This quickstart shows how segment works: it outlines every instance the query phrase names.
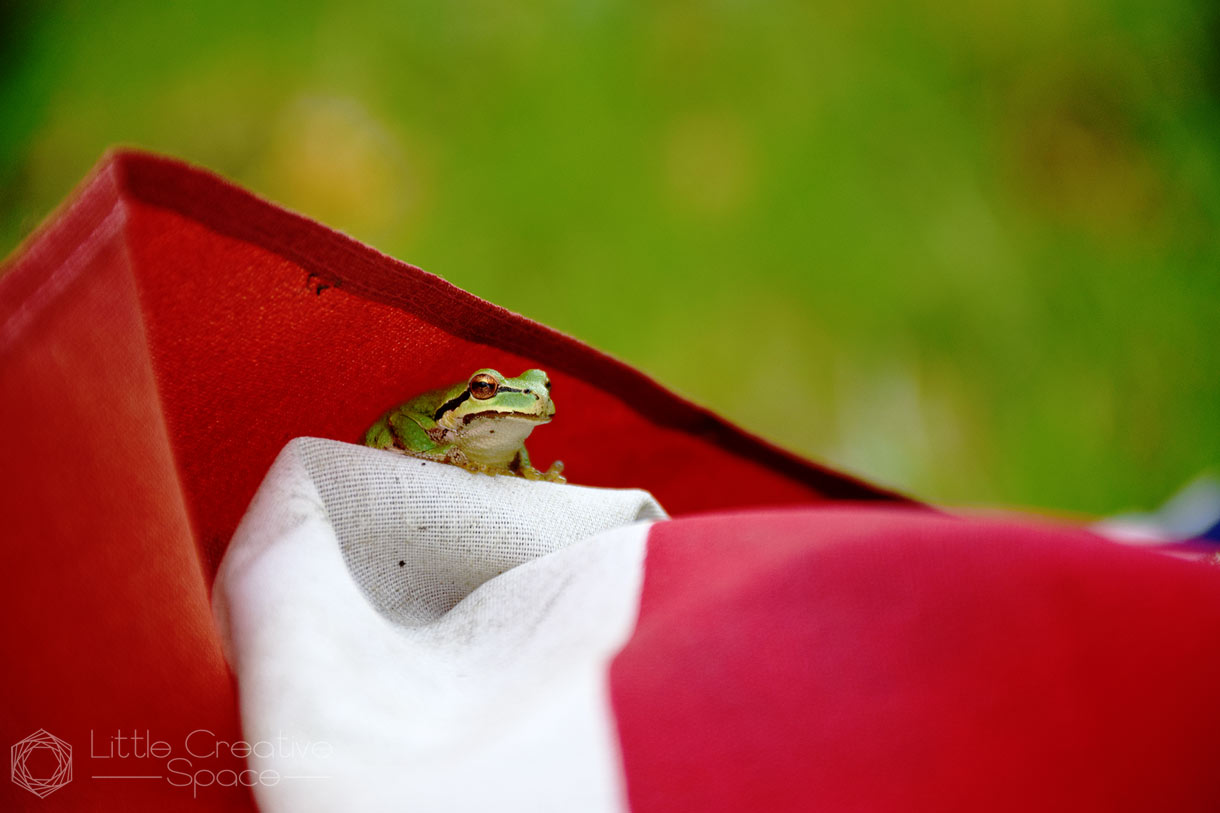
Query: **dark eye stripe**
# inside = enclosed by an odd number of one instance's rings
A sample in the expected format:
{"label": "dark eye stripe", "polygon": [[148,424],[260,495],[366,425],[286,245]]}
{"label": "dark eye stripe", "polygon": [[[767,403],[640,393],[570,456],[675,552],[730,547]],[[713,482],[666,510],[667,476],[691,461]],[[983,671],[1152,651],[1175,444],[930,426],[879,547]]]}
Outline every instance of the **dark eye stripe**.
{"label": "dark eye stripe", "polygon": [[432,420],[438,420],[447,412],[456,408],[472,396],[468,388],[459,395],[443,404],[437,409]]}
{"label": "dark eye stripe", "polygon": [[[439,420],[446,413],[455,409],[471,397],[471,393],[469,388],[459,395],[443,404],[434,413],[433,420]],[[505,386],[500,386],[496,394],[505,392],[518,393],[524,392],[524,390]]]}

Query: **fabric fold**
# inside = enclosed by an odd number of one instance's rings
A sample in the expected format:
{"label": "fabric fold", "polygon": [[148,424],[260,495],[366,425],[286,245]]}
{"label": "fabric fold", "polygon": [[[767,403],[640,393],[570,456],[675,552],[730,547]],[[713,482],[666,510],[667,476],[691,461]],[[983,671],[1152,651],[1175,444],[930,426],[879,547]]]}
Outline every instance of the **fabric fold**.
{"label": "fabric fold", "polygon": [[255,786],[259,805],[268,810],[394,809],[625,810],[623,782],[608,688],[608,664],[630,636],[637,615],[647,528],[666,514],[646,492],[587,488],[481,475],[396,454],[319,439],[296,439],[281,452],[240,526],[217,575],[214,610],[237,679],[246,742],[268,744],[249,758],[251,767],[283,778]]}

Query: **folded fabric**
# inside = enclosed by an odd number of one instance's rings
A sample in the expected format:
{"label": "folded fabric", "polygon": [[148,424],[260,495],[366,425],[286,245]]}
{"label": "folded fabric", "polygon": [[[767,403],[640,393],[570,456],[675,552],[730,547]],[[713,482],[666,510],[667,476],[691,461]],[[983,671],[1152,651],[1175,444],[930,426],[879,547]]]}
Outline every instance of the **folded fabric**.
{"label": "folded fabric", "polygon": [[74,778],[42,800],[15,783],[0,784],[0,809],[16,809],[31,802],[70,809],[165,810],[192,799],[192,809],[248,809],[254,800],[238,778],[247,766],[240,748],[217,746],[191,759],[186,788],[158,757],[118,757],[136,731],[183,751],[187,738],[201,729],[216,743],[233,743],[242,737],[234,692],[208,604],[212,580],[234,530],[277,453],[291,438],[308,435],[355,442],[383,409],[484,366],[546,369],[553,380],[560,415],[530,441],[530,450],[544,466],[561,457],[574,482],[600,487],[647,488],[676,515],[731,505],[803,504],[836,499],[902,501],[900,496],[808,462],[755,439],[588,346],[461,291],[443,280],[264,201],[200,169],[140,152],[118,151],[106,157],[67,203],[0,268],[0,478],[3,555],[0,627],[11,668],[0,674],[2,742],[18,745],[43,730],[73,746]]}
{"label": "folded fabric", "polygon": [[[115,153],[7,265],[0,281],[0,425],[4,425],[0,621],[9,666],[1,677],[0,737],[11,746],[13,781],[0,786],[0,810],[244,810],[254,806],[345,809],[397,805],[659,810],[1219,810],[1220,568],[1111,543],[1085,531],[1036,523],[953,518],[764,444],[603,354],[180,163],[137,153]],[[385,408],[482,367],[545,369],[554,382],[558,417],[529,441],[540,466],[562,457],[573,482],[607,491],[479,476],[350,446]],[[496,490],[496,533],[453,547],[417,514],[446,479]],[[251,509],[216,592],[219,624],[210,605],[214,577],[247,507]],[[445,512],[483,527],[487,512],[450,500]],[[304,436],[285,451],[264,495],[250,502],[285,443]],[[354,491],[342,472],[382,472]],[[664,521],[638,490],[647,490],[675,517]],[[301,777],[271,785],[267,765]]]}
{"label": "folded fabric", "polygon": [[222,562],[213,602],[238,681],[245,739],[254,743],[289,739],[294,746],[251,758],[252,767],[284,778],[254,786],[261,809],[282,811],[501,810],[622,810],[624,806],[608,683],[610,661],[626,641],[635,622],[647,524],[666,515],[646,492],[588,488],[482,475],[385,451],[312,438],[289,443],[272,467]]}
{"label": "folded fabric", "polygon": [[1019,520],[966,520],[917,511],[854,506],[752,511],[668,521],[648,494],[495,478],[401,455],[322,440],[301,438],[284,448],[223,559],[216,585],[216,613],[238,681],[246,741],[290,743],[250,762],[276,780],[254,786],[261,808],[281,811],[500,810],[1212,810],[1220,801],[1216,777],[1220,707],[1212,695],[1220,677],[1220,568],[1109,542],[1088,532]]}

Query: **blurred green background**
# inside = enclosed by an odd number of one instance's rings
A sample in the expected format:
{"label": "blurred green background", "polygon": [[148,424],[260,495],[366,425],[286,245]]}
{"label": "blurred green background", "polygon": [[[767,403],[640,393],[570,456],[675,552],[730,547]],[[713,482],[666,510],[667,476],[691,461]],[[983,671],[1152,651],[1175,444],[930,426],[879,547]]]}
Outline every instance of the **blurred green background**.
{"label": "blurred green background", "polygon": [[133,144],[184,157],[482,296],[603,348],[769,440],[919,496],[952,503],[1033,506],[1087,514],[1153,506],[1220,457],[1220,7],[1211,0],[1026,0],[891,3],[467,2],[304,2],[5,3],[0,28],[0,251],[6,254],[70,191],[109,144]]}

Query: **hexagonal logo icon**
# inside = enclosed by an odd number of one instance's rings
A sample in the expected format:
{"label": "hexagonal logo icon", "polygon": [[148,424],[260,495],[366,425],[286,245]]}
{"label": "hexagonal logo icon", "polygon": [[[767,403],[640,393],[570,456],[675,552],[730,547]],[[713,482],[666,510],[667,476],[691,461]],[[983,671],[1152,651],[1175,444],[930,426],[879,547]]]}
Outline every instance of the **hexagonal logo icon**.
{"label": "hexagonal logo icon", "polygon": [[70,744],[41,728],[11,747],[11,776],[14,783],[42,798],[70,783],[72,779],[72,750]]}

